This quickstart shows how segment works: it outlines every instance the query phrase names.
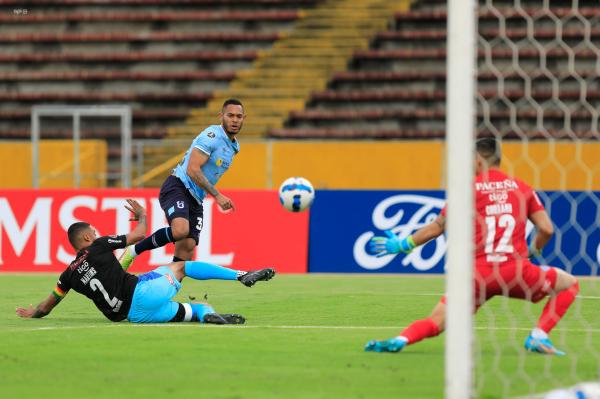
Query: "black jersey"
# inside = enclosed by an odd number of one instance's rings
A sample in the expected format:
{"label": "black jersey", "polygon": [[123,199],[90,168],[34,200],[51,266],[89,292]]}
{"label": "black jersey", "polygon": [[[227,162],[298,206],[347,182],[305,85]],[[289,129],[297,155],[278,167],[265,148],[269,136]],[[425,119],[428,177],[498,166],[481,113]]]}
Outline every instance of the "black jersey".
{"label": "black jersey", "polygon": [[60,276],[57,286],[65,293],[71,289],[88,297],[105,316],[112,321],[120,321],[127,318],[138,277],[124,271],[114,255],[113,250],[126,247],[126,235],[119,236],[106,236],[98,238],[89,246],[79,251],[76,258]]}

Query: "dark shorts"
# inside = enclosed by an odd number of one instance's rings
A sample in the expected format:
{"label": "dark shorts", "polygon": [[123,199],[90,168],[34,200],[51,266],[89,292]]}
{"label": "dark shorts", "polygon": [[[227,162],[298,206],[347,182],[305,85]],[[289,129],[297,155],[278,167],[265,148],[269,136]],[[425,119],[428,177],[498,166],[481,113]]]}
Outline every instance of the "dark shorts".
{"label": "dark shorts", "polygon": [[159,202],[170,225],[174,218],[181,217],[189,221],[189,238],[193,238],[198,245],[199,239],[199,235],[202,229],[203,221],[203,208],[190,193],[182,182],[176,177],[172,175],[165,180],[160,190],[159,197]]}

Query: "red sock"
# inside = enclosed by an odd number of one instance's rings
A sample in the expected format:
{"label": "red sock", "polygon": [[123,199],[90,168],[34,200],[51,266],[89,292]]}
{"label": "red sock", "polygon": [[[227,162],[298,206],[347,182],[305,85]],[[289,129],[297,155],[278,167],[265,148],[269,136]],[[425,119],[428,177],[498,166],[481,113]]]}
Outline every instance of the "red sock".
{"label": "red sock", "polygon": [[408,340],[408,344],[413,344],[422,340],[426,338],[433,337],[439,335],[440,331],[438,327],[430,317],[425,319],[414,321],[410,326],[403,330],[400,336],[404,337]]}
{"label": "red sock", "polygon": [[571,287],[566,290],[562,291],[557,295],[549,299],[542,312],[537,327],[548,333],[550,332],[563,316],[571,305],[579,291],[579,285],[577,281]]}

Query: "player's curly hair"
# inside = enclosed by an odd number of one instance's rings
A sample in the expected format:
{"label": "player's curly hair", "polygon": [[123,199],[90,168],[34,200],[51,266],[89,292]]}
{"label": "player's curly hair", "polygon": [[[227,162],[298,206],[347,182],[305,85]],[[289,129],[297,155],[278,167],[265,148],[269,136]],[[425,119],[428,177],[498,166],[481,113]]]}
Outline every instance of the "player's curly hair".
{"label": "player's curly hair", "polygon": [[500,144],[495,138],[491,137],[486,137],[478,139],[475,143],[477,153],[487,161],[489,165],[496,166],[500,165],[501,159],[501,155]]}
{"label": "player's curly hair", "polygon": [[80,235],[81,232],[90,227],[90,224],[85,222],[76,222],[71,225],[68,229],[67,233],[70,244],[76,249],[78,248],[78,243]]}

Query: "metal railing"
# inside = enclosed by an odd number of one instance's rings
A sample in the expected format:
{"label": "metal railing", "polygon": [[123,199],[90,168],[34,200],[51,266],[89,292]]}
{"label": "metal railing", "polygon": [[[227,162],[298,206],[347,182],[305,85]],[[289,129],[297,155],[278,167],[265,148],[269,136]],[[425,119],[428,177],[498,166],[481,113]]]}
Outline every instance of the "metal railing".
{"label": "metal railing", "polygon": [[32,184],[33,188],[39,188],[40,183],[39,160],[39,144],[41,132],[41,117],[58,117],[63,116],[72,118],[72,131],[74,144],[73,161],[73,184],[77,189],[81,183],[80,159],[81,117],[118,117],[120,121],[121,149],[121,187],[126,188],[131,187],[131,154],[132,116],[131,107],[127,105],[108,105],[86,106],[58,105],[37,105],[32,107],[31,120],[32,162]]}
{"label": "metal railing", "polygon": [[[133,154],[135,158],[135,165],[133,170],[135,177],[132,181],[132,186],[142,188],[152,179],[174,168],[183,157],[185,153],[189,148],[194,138],[181,139],[136,139],[132,141]],[[240,143],[243,149],[244,144],[260,142],[266,144],[266,188],[272,188],[273,184],[272,180],[273,170],[273,165],[272,144],[277,140],[250,138],[248,139],[242,139]],[[150,148],[160,148],[166,147],[175,148],[171,153],[170,157],[155,165],[147,166],[145,161],[147,156],[146,150]]]}

